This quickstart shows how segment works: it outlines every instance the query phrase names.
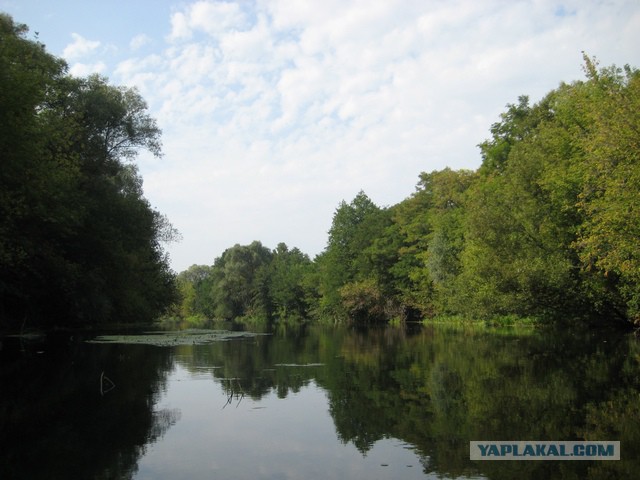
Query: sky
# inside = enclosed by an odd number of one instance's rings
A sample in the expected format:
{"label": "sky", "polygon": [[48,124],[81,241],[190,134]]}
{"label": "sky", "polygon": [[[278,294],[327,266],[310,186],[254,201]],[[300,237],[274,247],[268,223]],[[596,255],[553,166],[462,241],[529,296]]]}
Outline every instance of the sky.
{"label": "sky", "polygon": [[490,128],[508,104],[527,94],[534,104],[561,83],[584,79],[582,51],[597,58],[602,66],[640,66],[640,3],[636,0],[437,0],[246,0],[238,1],[190,0],[0,0],[0,10],[30,27],[30,38],[38,38],[53,55],[65,58],[73,75],[103,74],[112,84],[138,88],[162,131],[163,155],[160,159],[142,151],[136,161],[144,181],[144,196],[181,232],[182,241],[166,246],[176,273],[194,264],[209,265],[229,247],[258,240],[271,249],[282,241],[314,257],[325,248],[333,214],[341,201],[349,202],[362,190],[380,207],[395,205],[413,193],[420,173],[444,169],[478,169],[481,159],[477,145],[488,137]]}

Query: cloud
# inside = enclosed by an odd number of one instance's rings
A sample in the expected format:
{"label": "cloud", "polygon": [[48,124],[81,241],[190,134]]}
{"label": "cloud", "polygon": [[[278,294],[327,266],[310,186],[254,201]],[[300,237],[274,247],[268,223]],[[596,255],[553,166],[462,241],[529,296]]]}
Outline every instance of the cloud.
{"label": "cloud", "polygon": [[182,11],[174,12],[171,17],[171,23],[172,29],[168,38],[173,41],[191,38],[193,32],[203,32],[211,36],[215,36],[227,31],[243,28],[246,24],[246,20],[245,15],[238,3],[226,2],[198,1],[188,6]]}
{"label": "cloud", "polygon": [[171,17],[171,32],[168,38],[171,40],[175,40],[187,38],[191,37],[191,27],[190,29],[188,18],[186,14],[182,12],[176,12]]}
{"label": "cloud", "polygon": [[140,163],[148,198],[181,229],[184,241],[170,249],[177,269],[196,263],[209,263],[227,247],[257,239],[272,247],[282,240],[314,255],[324,247],[332,213],[341,199],[350,200],[362,188],[379,204],[390,206],[411,194],[420,172],[444,168],[476,168],[481,160],[476,145],[486,138],[505,105],[528,93],[535,102],[561,82],[581,78],[581,49],[599,57],[603,64],[640,63],[636,45],[640,44],[639,9],[632,1],[615,1],[611,4],[566,0],[562,16],[557,3],[545,0],[508,2],[460,0],[440,2],[417,0],[292,2],[258,0],[254,3],[198,1],[173,11],[166,47],[146,57],[125,59],[115,68],[116,82],[138,86],[164,131],[165,157],[161,160],[142,158]]}
{"label": "cloud", "polygon": [[85,77],[89,75],[97,73],[99,74],[104,73],[107,67],[104,62],[99,61],[95,63],[83,63],[77,62],[71,65],[69,69],[69,73],[74,76],[79,77]]}
{"label": "cloud", "polygon": [[101,45],[101,41],[89,40],[76,33],[72,33],[71,35],[74,41],[66,46],[63,51],[63,57],[70,61],[80,59],[94,53]]}
{"label": "cloud", "polygon": [[135,51],[141,49],[142,47],[151,43],[152,39],[148,36],[144,34],[139,34],[134,37],[131,40],[129,45],[131,50]]}

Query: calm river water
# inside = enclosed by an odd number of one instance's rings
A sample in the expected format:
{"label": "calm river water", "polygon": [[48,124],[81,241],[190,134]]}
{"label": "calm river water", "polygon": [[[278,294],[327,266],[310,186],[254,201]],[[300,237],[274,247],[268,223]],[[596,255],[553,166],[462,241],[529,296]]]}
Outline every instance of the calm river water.
{"label": "calm river water", "polygon": [[[174,346],[90,343],[88,334],[62,334],[40,339],[0,337],[0,479],[368,479],[481,478],[497,479],[586,478],[636,478],[640,468],[640,345],[633,336],[598,332],[571,334],[547,331],[492,331],[435,326],[362,330],[312,327],[301,330],[279,330],[270,334]],[[620,440],[622,461],[469,461],[470,440],[579,440]]]}

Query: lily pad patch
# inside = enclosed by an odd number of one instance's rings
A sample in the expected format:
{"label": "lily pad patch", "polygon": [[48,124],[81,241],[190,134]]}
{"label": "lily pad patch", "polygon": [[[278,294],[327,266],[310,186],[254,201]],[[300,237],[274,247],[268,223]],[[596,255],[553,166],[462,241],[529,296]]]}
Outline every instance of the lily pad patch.
{"label": "lily pad patch", "polygon": [[236,339],[257,337],[264,334],[249,332],[244,332],[220,330],[182,330],[184,331],[164,332],[149,332],[138,334],[112,335],[101,335],[87,341],[87,343],[110,344],[136,344],[158,346],[199,345],[220,341],[226,341]]}

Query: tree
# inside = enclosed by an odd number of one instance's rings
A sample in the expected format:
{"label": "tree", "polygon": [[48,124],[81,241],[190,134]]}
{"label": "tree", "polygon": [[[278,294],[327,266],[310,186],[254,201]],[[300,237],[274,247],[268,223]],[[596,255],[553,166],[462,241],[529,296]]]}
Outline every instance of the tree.
{"label": "tree", "polygon": [[589,135],[584,137],[585,162],[586,166],[584,184],[579,196],[578,206],[586,218],[581,226],[575,244],[585,271],[596,278],[607,291],[610,304],[619,315],[636,323],[640,323],[640,250],[637,245],[640,234],[640,217],[637,210],[640,200],[640,71],[627,67],[623,69],[612,67],[598,70],[596,61],[585,56],[585,68],[589,82],[589,102],[584,104],[585,113],[592,125]]}
{"label": "tree", "polygon": [[273,311],[273,315],[276,320],[285,321],[295,320],[300,321],[307,318],[310,305],[309,293],[307,289],[306,282],[311,266],[311,261],[307,255],[303,253],[297,248],[289,249],[285,243],[279,243],[275,250],[273,250],[271,262],[265,272],[267,276],[269,302]]}
{"label": "tree", "polygon": [[258,241],[254,241],[250,245],[242,246],[238,244],[224,251],[220,257],[216,259],[212,268],[212,289],[213,317],[221,319],[232,319],[245,316],[253,316],[265,319],[270,315],[271,309],[266,282],[266,277],[262,272],[268,265],[272,256],[272,252]]}
{"label": "tree", "polygon": [[434,309],[436,314],[451,313],[459,309],[452,304],[456,298],[457,287],[456,282],[462,270],[461,255],[465,245],[464,225],[466,212],[467,192],[477,177],[474,172],[464,170],[456,171],[447,168],[429,174],[421,173],[419,186],[432,197],[428,214],[429,232],[427,236],[427,249],[421,255],[428,277],[432,283],[434,302]]}
{"label": "tree", "polygon": [[[574,309],[577,305],[570,300],[578,299],[575,272],[575,257],[570,248],[575,218],[570,198],[571,189],[559,191],[560,181],[555,185],[549,181],[551,171],[568,186],[568,175],[576,154],[570,149],[572,133],[564,127],[566,113],[573,110],[563,103],[570,97],[552,92],[533,108],[521,109],[521,115],[503,115],[503,122],[508,124],[493,127],[494,138],[483,145],[500,143],[500,132],[521,131],[511,142],[506,157],[501,160],[499,171],[481,168],[479,180],[469,189],[465,222],[465,244],[461,254],[462,270],[458,279],[456,301],[464,313],[487,317],[498,314],[543,315],[565,308]],[[491,164],[491,153],[485,153],[485,159]]]}
{"label": "tree", "polygon": [[179,293],[178,303],[172,307],[172,314],[185,319],[192,318],[212,318],[211,303],[211,287],[212,267],[194,264],[184,271],[179,273],[176,277],[176,282]]}
{"label": "tree", "polygon": [[28,316],[31,300],[29,291],[38,292],[42,285],[30,288],[26,286],[38,280],[34,264],[39,253],[49,251],[52,247],[49,236],[64,233],[55,227],[71,216],[67,197],[77,176],[72,158],[59,163],[48,150],[47,126],[39,114],[51,91],[64,75],[66,70],[65,63],[47,54],[41,44],[27,40],[28,27],[16,23],[8,16],[0,13],[0,152],[2,165],[0,169],[0,292],[2,300],[0,318],[6,321],[20,321]]}
{"label": "tree", "polygon": [[421,174],[415,193],[395,206],[380,209],[362,190],[350,203],[342,201],[334,213],[326,249],[312,261],[296,249],[290,250],[282,244],[256,264],[243,258],[246,247],[235,246],[217,262],[208,280],[217,315],[225,318],[261,312],[262,317],[284,319],[294,313],[357,322],[369,322],[453,314],[486,319],[498,315],[552,319],[595,317],[622,320],[626,326],[640,322],[640,250],[637,246],[640,230],[636,206],[640,203],[640,73],[630,67],[597,69],[597,63],[585,56],[586,80],[561,85],[532,106],[526,96],[519,97],[517,104],[510,104],[491,129],[491,137],[480,145],[482,165],[476,172],[446,169]]}
{"label": "tree", "polygon": [[142,192],[142,180],[131,161],[139,149],[145,148],[160,156],[160,131],[146,111],[146,103],[134,89],[110,86],[105,78],[94,76],[84,79],[67,76],[64,62],[46,53],[42,45],[26,39],[27,27],[13,23],[10,17],[3,14],[0,18],[0,149],[3,153],[0,174],[0,322],[12,325],[31,323],[59,323],[150,320],[173,300],[175,289],[163,243],[176,238],[176,232],[164,216],[151,207]]}
{"label": "tree", "polygon": [[[479,180],[469,191],[465,224],[465,245],[461,256],[463,268],[458,280],[461,304],[477,315],[509,314],[554,316],[561,312],[599,315],[604,318],[635,321],[638,317],[640,266],[637,244],[640,227],[634,209],[640,198],[640,169],[638,160],[639,102],[637,70],[612,68],[598,70],[596,63],[585,56],[586,81],[563,84],[531,108],[510,106],[502,122],[492,127],[493,139],[482,144],[484,161]],[[497,145],[508,146],[496,150]]]}
{"label": "tree", "polygon": [[394,228],[398,237],[398,259],[390,269],[395,279],[394,283],[401,301],[413,315],[421,317],[434,315],[434,294],[433,283],[426,269],[425,260],[428,247],[428,237],[431,231],[430,212],[434,199],[431,191],[420,181],[415,192],[409,197],[392,208],[392,217]]}
{"label": "tree", "polygon": [[321,315],[340,317],[344,315],[344,311],[341,306],[340,289],[348,283],[364,279],[373,275],[374,267],[371,263],[371,257],[365,253],[375,239],[381,235],[384,229],[388,224],[388,217],[383,210],[376,206],[364,192],[360,191],[352,201],[348,204],[342,201],[334,214],[326,249],[318,259],[320,280],[319,290],[321,298],[320,303]]}

